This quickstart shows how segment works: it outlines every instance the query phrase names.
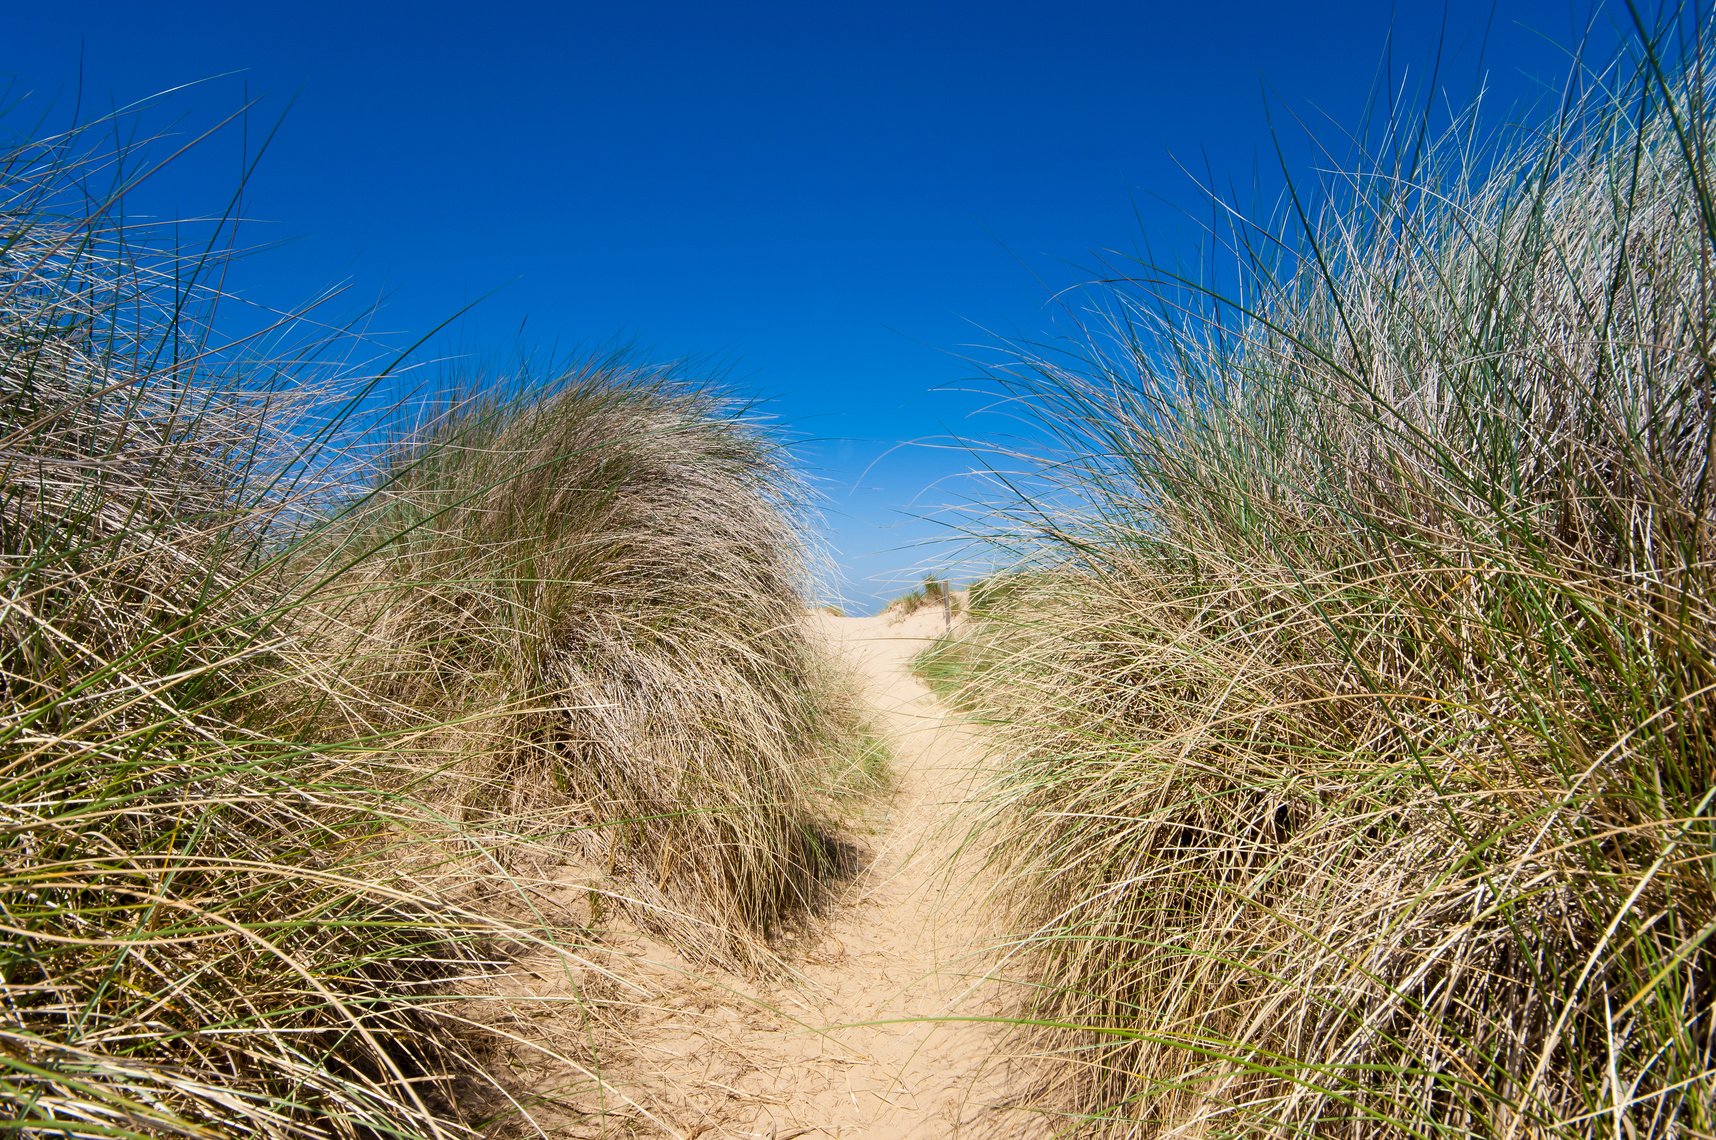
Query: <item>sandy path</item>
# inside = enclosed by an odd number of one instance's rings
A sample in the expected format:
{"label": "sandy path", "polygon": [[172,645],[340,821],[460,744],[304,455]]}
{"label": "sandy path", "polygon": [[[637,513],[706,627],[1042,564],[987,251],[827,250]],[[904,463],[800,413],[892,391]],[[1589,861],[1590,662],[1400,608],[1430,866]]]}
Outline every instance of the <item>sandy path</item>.
{"label": "sandy path", "polygon": [[978,982],[979,950],[988,935],[967,912],[974,872],[961,864],[955,812],[975,763],[971,741],[909,669],[909,659],[942,629],[940,610],[902,620],[818,617],[819,630],[855,665],[879,728],[891,737],[896,796],[868,838],[871,860],[811,942],[787,956],[802,980],[765,987],[679,964],[663,946],[642,946],[629,974],[648,957],[661,989],[625,1027],[631,1047],[603,1073],[614,1095],[601,1130],[586,1135],[664,1134],[685,1137],[857,1138],[946,1137],[1000,1123],[990,1105],[999,1099],[1002,1074],[992,1028],[980,1022],[932,1019],[991,1013],[990,993]]}

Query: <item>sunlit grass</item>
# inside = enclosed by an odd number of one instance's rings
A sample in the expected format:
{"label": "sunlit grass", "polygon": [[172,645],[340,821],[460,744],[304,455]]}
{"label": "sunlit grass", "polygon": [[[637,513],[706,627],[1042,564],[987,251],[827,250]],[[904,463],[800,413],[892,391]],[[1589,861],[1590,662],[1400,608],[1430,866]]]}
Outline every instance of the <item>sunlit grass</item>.
{"label": "sunlit grass", "polygon": [[447,1136],[526,1126],[530,1092],[509,1078],[508,1055],[535,1050],[576,1081],[596,1081],[600,1039],[567,1054],[527,1027],[505,975],[521,954],[557,959],[569,981],[551,1016],[576,1026],[591,917],[546,901],[562,863],[583,857],[593,889],[676,934],[703,958],[764,965],[770,931],[803,915],[839,862],[830,829],[839,766],[854,763],[856,722],[802,632],[802,561],[790,520],[793,490],[777,448],[717,396],[612,362],[477,392],[398,446],[381,449],[348,418],[377,375],[352,365],[339,333],[289,342],[315,318],[293,313],[233,344],[219,340],[221,234],[188,251],[123,225],[122,201],[149,152],[110,149],[114,123],[0,154],[0,1117],[25,1134],[63,1136]]}
{"label": "sunlit grass", "polygon": [[1399,121],[1352,172],[1290,199],[1278,231],[1234,223],[1241,284],[1214,297],[1145,266],[1097,296],[1086,344],[1027,358],[1003,379],[1065,448],[1018,506],[1029,541],[1052,552],[981,608],[977,631],[926,664],[969,681],[960,698],[988,722],[1000,771],[983,823],[1016,933],[1000,970],[1019,984],[1015,1021],[1039,1062],[1035,1102],[1078,1134],[1710,1135],[1716,1098],[1715,881],[1716,565],[1711,544],[1713,184],[1703,161],[1715,126],[1702,71],[1658,68],[1670,41],[1642,35],[1637,55],[1590,82],[1542,132],[1486,148],[1469,116],[1423,146],[1418,122]]}
{"label": "sunlit grass", "polygon": [[699,956],[743,966],[767,961],[766,935],[813,909],[843,856],[829,832],[824,784],[856,734],[856,711],[835,697],[834,668],[808,640],[793,479],[780,450],[709,391],[598,362],[550,380],[473,394],[389,453],[375,487],[302,549],[303,572],[335,576],[316,590],[316,656],[337,663],[338,686],[356,699],[328,705],[347,717],[339,731],[367,733],[426,720],[448,725],[448,749],[472,760],[445,778],[464,817],[569,840],[570,853],[607,870],[616,901]]}

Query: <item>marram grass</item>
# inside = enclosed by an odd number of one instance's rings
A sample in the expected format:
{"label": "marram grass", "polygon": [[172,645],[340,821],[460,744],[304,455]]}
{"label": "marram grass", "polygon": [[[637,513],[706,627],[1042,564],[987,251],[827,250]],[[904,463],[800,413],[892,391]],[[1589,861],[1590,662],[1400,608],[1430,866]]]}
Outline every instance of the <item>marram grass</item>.
{"label": "marram grass", "polygon": [[855,712],[837,699],[830,665],[807,639],[793,481],[779,449],[712,395],[657,376],[597,366],[512,395],[492,391],[461,402],[389,454],[374,488],[306,550],[340,576],[317,597],[324,656],[341,662],[338,685],[361,696],[356,707],[384,720],[344,726],[343,731],[378,732],[392,719],[454,724],[473,762],[447,775],[464,816],[570,840],[568,854],[607,872],[605,896],[698,956],[744,967],[768,962],[766,935],[812,911],[846,856],[829,829],[829,777],[857,737]]}
{"label": "marram grass", "polygon": [[1204,302],[1149,270],[1106,290],[1083,348],[1028,357],[1003,378],[1065,447],[1018,513],[1046,554],[980,607],[976,630],[933,664],[967,678],[961,698],[988,723],[998,773],[982,820],[1013,931],[1000,971],[1017,984],[1014,1017],[1038,1078],[1030,1100],[1068,1135],[1708,1136],[1716,1132],[1716,529],[1711,496],[1716,188],[1704,163],[1716,128],[1698,52],[1684,74],[1663,66],[1663,39],[1641,35],[1639,46],[1542,133],[1485,151],[1465,118],[1424,150],[1403,123],[1351,174],[1331,181],[1317,214],[1293,196],[1280,242],[1238,225],[1234,249],[1289,251],[1245,258],[1239,290]]}
{"label": "marram grass", "polygon": [[270,710],[280,689],[309,679],[274,673],[287,597],[267,567],[268,536],[288,501],[259,494],[249,466],[273,446],[269,395],[225,386],[221,361],[184,349],[183,326],[165,323],[154,340],[136,316],[160,296],[114,256],[117,235],[25,216],[7,221],[0,292],[0,545],[6,604],[0,624],[0,843],[5,851],[0,886],[0,1113],[28,1135],[430,1135],[459,1129],[450,1097],[469,1048],[430,1002],[442,980],[493,968],[482,920],[439,907],[381,858],[389,832],[380,801],[362,791],[370,773],[347,752],[305,747],[277,732]]}
{"label": "marram grass", "polygon": [[[369,475],[341,439],[351,407],[325,394],[359,387],[325,345],[286,345],[281,328],[234,346],[219,343],[218,258],[161,248],[117,221],[134,156],[108,152],[94,130],[15,149],[0,166],[0,1121],[22,1136],[441,1137],[529,1127],[529,1095],[502,1077],[507,1050],[552,1051],[505,1002],[505,971],[521,953],[557,955],[577,975],[586,917],[553,910],[522,860],[551,870],[571,846],[609,865],[609,891],[719,958],[759,962],[770,930],[804,912],[836,865],[826,767],[845,747],[848,725],[800,628],[800,555],[785,521],[789,482],[773,447],[711,397],[611,366],[464,404]],[[595,1080],[596,1053],[554,1058]],[[548,1016],[577,1023],[576,989]],[[105,174],[117,179],[109,197],[87,197]]]}

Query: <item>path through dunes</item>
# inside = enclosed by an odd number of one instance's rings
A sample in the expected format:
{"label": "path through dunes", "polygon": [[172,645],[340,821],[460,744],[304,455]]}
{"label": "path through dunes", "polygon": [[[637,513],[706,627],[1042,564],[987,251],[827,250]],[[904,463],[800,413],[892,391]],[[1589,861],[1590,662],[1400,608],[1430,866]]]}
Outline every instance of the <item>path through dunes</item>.
{"label": "path through dunes", "polygon": [[1005,1073],[992,1026],[974,1021],[932,1019],[993,1013],[992,996],[976,977],[983,965],[978,951],[992,935],[968,914],[975,871],[959,859],[960,827],[954,817],[974,767],[971,742],[909,668],[909,659],[943,628],[938,606],[906,619],[815,617],[820,630],[857,668],[880,728],[891,737],[896,795],[867,838],[868,866],[844,892],[820,932],[786,955],[801,980],[765,986],[687,966],[658,944],[638,944],[624,973],[652,977],[660,990],[625,1020],[625,1052],[604,1071],[610,1090],[603,1130],[571,1129],[573,1135],[670,1135],[682,1137],[938,1137],[985,1131],[997,1123]]}

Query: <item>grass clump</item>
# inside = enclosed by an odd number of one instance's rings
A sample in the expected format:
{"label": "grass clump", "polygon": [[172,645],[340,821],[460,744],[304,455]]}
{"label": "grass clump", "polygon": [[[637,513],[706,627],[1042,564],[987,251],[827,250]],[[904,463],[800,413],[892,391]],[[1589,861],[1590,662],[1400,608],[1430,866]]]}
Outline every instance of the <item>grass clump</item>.
{"label": "grass clump", "polygon": [[[509,963],[526,951],[578,969],[581,925],[542,901],[547,884],[515,871],[520,852],[550,863],[572,843],[599,854],[639,910],[684,923],[712,956],[757,961],[769,930],[809,905],[843,850],[822,832],[824,759],[849,751],[849,720],[825,694],[823,666],[806,641],[781,456],[713,397],[608,367],[465,401],[364,476],[374,439],[346,440],[353,381],[329,344],[286,344],[295,316],[235,344],[217,337],[222,226],[198,249],[165,248],[119,222],[126,193],[152,166],[105,146],[109,123],[0,156],[0,1118],[28,1136],[472,1136],[527,1111],[498,1077],[498,1054],[532,1040],[502,995]],[[578,996],[569,989],[558,1016],[576,1020]]]}
{"label": "grass clump", "polygon": [[931,574],[926,576],[922,584],[913,590],[890,601],[883,612],[902,616],[909,616],[926,607],[957,606],[956,593],[946,579]]}
{"label": "grass clump", "polygon": [[323,564],[352,564],[318,600],[359,710],[408,724],[448,725],[472,762],[455,771],[468,820],[505,819],[541,834],[559,833],[610,877],[610,897],[699,956],[740,964],[766,956],[765,937],[811,910],[845,855],[828,830],[820,790],[853,730],[837,703],[829,665],[806,636],[802,556],[793,526],[792,480],[779,450],[714,394],[655,375],[597,362],[558,378],[466,399],[389,454],[373,489],[334,525]]}
{"label": "grass clump", "polygon": [[483,1045],[438,1000],[452,978],[493,972],[505,930],[436,898],[409,874],[389,836],[395,809],[373,792],[373,766],[354,749],[309,745],[282,732],[281,712],[314,678],[281,667],[293,597],[273,555],[306,504],[287,470],[311,471],[315,451],[289,430],[302,406],[269,363],[216,348],[203,321],[215,300],[186,261],[105,220],[124,185],[92,212],[77,194],[96,181],[105,151],[79,156],[77,135],[8,153],[0,172],[0,598],[0,1116],[28,1135],[448,1135],[464,1131],[457,1102],[474,1101]]}
{"label": "grass clump", "polygon": [[1058,551],[989,602],[966,648],[964,700],[991,722],[999,773],[987,829],[1017,931],[1005,967],[1021,984],[1015,1018],[1042,1065],[1038,1102],[1080,1135],[1708,1135],[1716,1126],[1716,821],[1716,516],[1711,499],[1716,188],[1703,161],[1716,132],[1698,40],[1682,73],[1663,66],[1665,39],[1642,30],[1633,67],[1620,61],[1542,133],[1486,150],[1467,117],[1438,141],[1398,123],[1353,173],[1326,186],[1320,213],[1292,195],[1294,230],[1234,229],[1244,284],[1220,298],[1147,271],[1103,293],[1083,347],[1033,356],[1006,377],[1066,447],[1021,516],[1054,519],[1034,536]]}

